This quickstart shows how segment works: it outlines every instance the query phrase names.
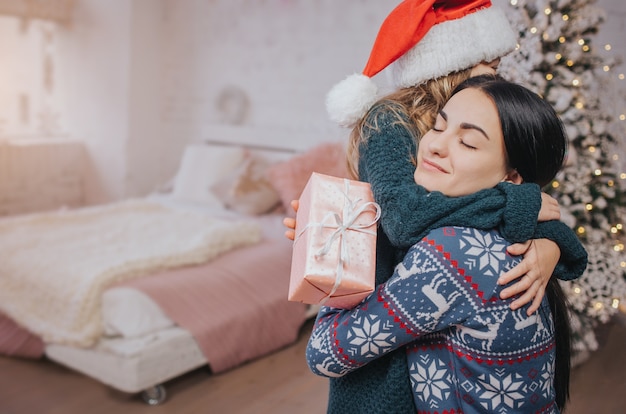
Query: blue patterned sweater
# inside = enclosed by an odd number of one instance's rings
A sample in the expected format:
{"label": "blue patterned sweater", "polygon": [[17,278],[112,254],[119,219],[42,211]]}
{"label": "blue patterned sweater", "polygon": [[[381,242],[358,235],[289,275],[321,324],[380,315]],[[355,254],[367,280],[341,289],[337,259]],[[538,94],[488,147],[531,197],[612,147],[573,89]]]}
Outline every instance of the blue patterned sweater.
{"label": "blue patterned sweater", "polygon": [[[370,182],[375,201],[380,204],[382,210],[376,248],[376,285],[384,283],[391,275],[395,266],[401,261],[408,248],[421,240],[428,231],[445,226],[463,226],[488,230],[499,228],[502,235],[510,242],[524,241],[530,238],[548,238],[556,242],[561,250],[561,258],[554,273],[556,277],[565,280],[575,279],[581,275],[587,265],[587,254],[573,231],[559,221],[536,223],[540,204],[540,189],[534,184],[515,185],[503,183],[497,186],[466,197],[449,198],[438,192],[428,193],[413,181],[415,166],[411,161],[417,150],[414,137],[400,121],[408,122],[406,118],[398,119],[397,112],[387,110],[388,103],[379,103],[368,113],[368,123],[372,127],[365,127],[363,133],[368,139],[360,145],[359,168],[360,181]],[[405,352],[402,348],[396,352],[391,352],[362,368],[342,377],[330,379],[328,414],[369,413],[399,414],[415,412],[412,399]]]}
{"label": "blue patterned sweater", "polygon": [[[386,283],[382,284],[361,303],[351,310],[323,307],[318,315],[306,352],[309,367],[314,373],[329,377],[342,377],[400,348],[406,352],[412,397],[418,413],[558,413],[554,388],[554,330],[547,297],[543,301],[539,311],[530,316],[526,315],[527,306],[515,311],[510,310],[510,300],[501,300],[498,296],[504,287],[496,284],[498,276],[519,262],[521,258],[508,255],[505,248],[510,244],[495,230],[487,231],[464,227],[447,227],[434,230],[412,247]],[[398,412],[394,406],[387,406],[385,412]]]}

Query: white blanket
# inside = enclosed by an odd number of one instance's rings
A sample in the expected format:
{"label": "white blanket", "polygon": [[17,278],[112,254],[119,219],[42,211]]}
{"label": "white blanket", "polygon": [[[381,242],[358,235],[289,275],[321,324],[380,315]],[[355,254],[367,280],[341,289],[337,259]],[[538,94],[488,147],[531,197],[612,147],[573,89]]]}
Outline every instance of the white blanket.
{"label": "white blanket", "polygon": [[206,262],[231,249],[259,242],[262,231],[257,223],[245,221],[228,221],[208,217],[197,213],[177,211],[146,200],[129,200],[122,202],[70,211],[37,214],[0,221],[0,310],[45,341],[80,346],[91,346],[102,332],[101,313],[101,293],[111,284],[160,270]]}

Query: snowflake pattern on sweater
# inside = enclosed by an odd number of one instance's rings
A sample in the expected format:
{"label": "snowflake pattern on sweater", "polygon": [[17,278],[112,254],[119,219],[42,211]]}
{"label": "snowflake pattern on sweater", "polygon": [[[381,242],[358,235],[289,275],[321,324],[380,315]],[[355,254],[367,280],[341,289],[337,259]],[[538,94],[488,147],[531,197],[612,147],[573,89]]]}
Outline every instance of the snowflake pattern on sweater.
{"label": "snowflake pattern on sweater", "polygon": [[319,313],[306,352],[309,366],[314,373],[329,377],[342,376],[389,352],[406,345],[407,361],[417,413],[558,413],[554,388],[554,327],[547,298],[543,299],[540,310],[528,317],[526,307],[513,311],[509,308],[512,299],[500,300],[499,293],[505,287],[497,285],[498,276],[516,265],[521,258],[507,255],[506,248],[509,244],[495,231],[484,231],[471,228],[446,227],[433,231],[411,248],[388,282],[383,284],[355,308],[350,310],[323,307]]}

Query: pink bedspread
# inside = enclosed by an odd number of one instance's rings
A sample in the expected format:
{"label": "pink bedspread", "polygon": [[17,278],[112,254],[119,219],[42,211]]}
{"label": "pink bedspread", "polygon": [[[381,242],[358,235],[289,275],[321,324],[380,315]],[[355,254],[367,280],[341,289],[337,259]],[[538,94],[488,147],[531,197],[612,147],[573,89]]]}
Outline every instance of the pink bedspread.
{"label": "pink bedspread", "polygon": [[157,302],[166,314],[180,326],[191,332],[205,355],[213,372],[221,372],[249,360],[274,351],[295,341],[305,318],[306,305],[287,301],[291,256],[291,241],[285,240],[266,240],[259,244],[231,251],[204,265],[166,271],[159,274],[126,282],[122,285],[142,290]]}
{"label": "pink bedspread", "polygon": [[[269,353],[294,342],[305,319],[306,305],[287,301],[292,242],[286,239],[263,240],[259,244],[230,251],[203,265],[176,269],[121,283],[120,285],[137,288],[149,295],[174,322],[191,332],[207,359],[214,373],[220,372],[234,367],[244,362]],[[44,344],[41,339],[20,327],[10,319],[0,313],[0,355],[40,358],[44,352]]]}
{"label": "pink bedspread", "polygon": [[0,313],[0,355],[14,356],[32,358],[38,358],[43,356],[45,346],[42,340],[37,336],[31,333],[18,325],[11,319],[2,313]]}

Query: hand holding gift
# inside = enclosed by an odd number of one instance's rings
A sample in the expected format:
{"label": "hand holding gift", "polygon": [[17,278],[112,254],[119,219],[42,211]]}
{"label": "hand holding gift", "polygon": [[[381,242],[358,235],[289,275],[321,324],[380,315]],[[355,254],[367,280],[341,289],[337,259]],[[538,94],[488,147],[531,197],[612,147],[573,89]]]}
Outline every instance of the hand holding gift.
{"label": "hand holding gift", "polygon": [[288,300],[344,308],[351,308],[373,291],[375,283],[375,252],[377,221],[380,215],[380,208],[373,200],[369,184],[362,182],[313,173],[310,178],[299,200],[293,249],[291,275]]}

